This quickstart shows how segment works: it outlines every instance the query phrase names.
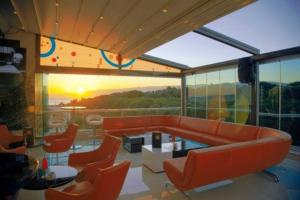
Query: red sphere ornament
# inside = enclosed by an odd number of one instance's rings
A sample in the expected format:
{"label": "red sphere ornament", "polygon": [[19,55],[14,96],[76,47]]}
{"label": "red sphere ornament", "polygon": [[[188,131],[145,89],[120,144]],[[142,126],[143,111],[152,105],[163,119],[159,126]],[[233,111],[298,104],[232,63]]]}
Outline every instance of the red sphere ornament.
{"label": "red sphere ornament", "polygon": [[52,60],[51,58],[52,62],[56,62],[56,58],[52,58]]}
{"label": "red sphere ornament", "polygon": [[76,52],[74,51],[72,51],[71,54],[71,56],[76,56]]}

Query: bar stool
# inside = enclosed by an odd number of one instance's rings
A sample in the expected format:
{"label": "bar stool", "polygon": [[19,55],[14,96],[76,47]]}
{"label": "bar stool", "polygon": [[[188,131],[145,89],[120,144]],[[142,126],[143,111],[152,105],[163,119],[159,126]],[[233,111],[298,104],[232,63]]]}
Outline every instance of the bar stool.
{"label": "bar stool", "polygon": [[50,117],[48,121],[48,127],[51,129],[55,128],[57,134],[59,131],[59,129],[64,129],[66,127],[67,123],[67,121],[65,117],[61,114],[53,114],[51,115],[50,116]]}
{"label": "bar stool", "polygon": [[102,125],[103,121],[103,117],[100,115],[95,114],[91,114],[87,116],[86,119],[87,124],[93,128],[93,138],[94,136],[93,144],[95,147],[96,141],[96,129],[97,127]]}

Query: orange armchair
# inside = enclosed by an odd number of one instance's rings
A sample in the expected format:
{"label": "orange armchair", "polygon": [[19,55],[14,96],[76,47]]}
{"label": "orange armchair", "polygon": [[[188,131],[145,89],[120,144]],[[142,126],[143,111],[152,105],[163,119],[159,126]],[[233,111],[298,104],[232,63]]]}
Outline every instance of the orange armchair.
{"label": "orange armchair", "polygon": [[59,191],[52,189],[46,189],[45,194],[46,200],[87,200],[85,199],[94,200],[116,200],[120,193],[130,166],[130,161],[126,160],[119,164],[111,167],[94,171],[94,176],[90,177],[90,178],[78,183],[76,183],[68,187],[61,191]]}
{"label": "orange armchair", "polygon": [[24,137],[22,136],[14,135],[10,133],[6,125],[0,125],[0,145],[1,145],[6,148],[8,148],[10,144],[20,142],[20,143],[24,142]]}
{"label": "orange armchair", "polygon": [[44,151],[48,152],[49,153],[58,153],[68,151],[72,145],[75,139],[78,129],[79,126],[78,125],[73,123],[74,124],[70,124],[65,132],[58,134],[57,134],[46,136],[42,139],[44,139],[44,143],[43,147]]}
{"label": "orange armchair", "polygon": [[74,153],[70,154],[68,161],[68,165],[78,168],[84,168],[82,172],[84,174],[89,177],[89,172],[95,172],[93,171],[99,168],[105,168],[109,167],[113,165],[121,144],[121,140],[120,139],[113,136],[107,135],[104,138],[102,145],[94,151],[78,153]]}
{"label": "orange armchair", "polygon": [[0,152],[12,153],[21,154],[25,154],[26,148],[24,145],[13,149],[7,149],[1,145],[0,146]]}

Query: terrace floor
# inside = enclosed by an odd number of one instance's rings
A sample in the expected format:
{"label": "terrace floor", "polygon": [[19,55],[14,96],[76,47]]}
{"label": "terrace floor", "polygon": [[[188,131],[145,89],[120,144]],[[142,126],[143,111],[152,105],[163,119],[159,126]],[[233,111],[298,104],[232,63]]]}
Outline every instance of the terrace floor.
{"label": "terrace floor", "polygon": [[[300,199],[300,156],[290,155],[280,164],[269,169],[280,176],[280,183],[275,183],[271,177],[262,172],[251,174],[225,181],[219,184],[215,184],[210,186],[206,186],[189,191],[184,194],[172,186],[167,187],[166,189],[165,184],[168,180],[167,176],[163,173],[154,173],[142,165],[141,157],[141,153],[129,153],[121,147],[117,158],[117,162],[127,159],[131,160],[132,163],[119,198],[121,200],[181,200],[190,199],[194,200],[198,199],[205,200],[223,199],[238,200],[242,199],[245,200],[249,199],[264,200],[281,200],[288,199],[293,200]],[[83,145],[82,149],[76,150],[81,152],[91,150],[95,147],[89,144],[92,137],[90,131],[80,131],[75,143]],[[35,191],[25,190],[21,189],[18,198],[19,200],[38,199],[44,199],[44,191]],[[42,160],[44,153],[41,147],[29,148],[27,153]],[[59,154],[59,160],[60,164],[66,165],[68,153]],[[51,161],[55,162],[55,158]]]}

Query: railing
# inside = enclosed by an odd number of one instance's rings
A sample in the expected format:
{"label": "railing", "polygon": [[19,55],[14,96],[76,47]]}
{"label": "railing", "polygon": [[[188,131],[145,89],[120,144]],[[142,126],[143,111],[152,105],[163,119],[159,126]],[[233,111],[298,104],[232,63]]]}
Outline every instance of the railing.
{"label": "railing", "polygon": [[80,125],[80,129],[90,129],[90,126],[86,122],[86,117],[91,114],[98,114],[104,117],[130,116],[154,115],[180,115],[180,107],[173,107],[151,108],[136,108],[114,109],[89,109],[77,110],[73,112],[72,110],[64,110],[57,107],[49,107],[49,109],[44,111],[42,114],[36,116],[39,126],[40,131],[35,136],[41,136],[49,132],[48,121],[51,115],[56,114],[62,115],[68,121],[73,121]]}

